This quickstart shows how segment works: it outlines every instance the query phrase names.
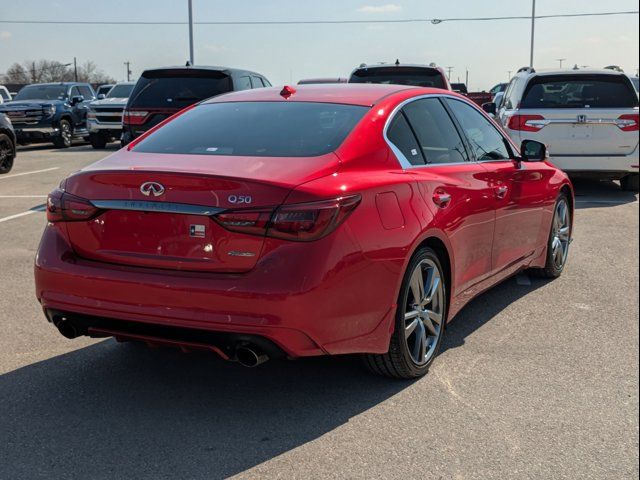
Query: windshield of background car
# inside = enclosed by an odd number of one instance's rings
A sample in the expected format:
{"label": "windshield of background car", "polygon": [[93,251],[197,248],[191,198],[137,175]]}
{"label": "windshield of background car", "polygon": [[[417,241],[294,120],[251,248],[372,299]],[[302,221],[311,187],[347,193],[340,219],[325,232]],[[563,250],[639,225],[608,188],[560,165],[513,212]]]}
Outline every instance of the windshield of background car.
{"label": "windshield of background car", "polygon": [[634,91],[629,79],[622,75],[582,75],[543,76],[534,78],[528,85],[523,96],[520,107],[526,109],[580,108],[633,108],[638,106],[638,96]]}
{"label": "windshield of background car", "polygon": [[637,93],[638,92],[640,91],[640,79],[637,77],[631,77],[631,81]]}
{"label": "windshield of background car", "polygon": [[343,141],[370,108],[361,106],[321,103],[282,102],[238,102],[234,103],[215,103],[201,105],[179,116],[133,148],[135,152],[153,153],[273,157],[312,157],[326,154],[335,150]]}
{"label": "windshield of background car", "polygon": [[183,108],[192,104],[232,90],[230,79],[226,74],[214,71],[170,71],[145,72],[136,84],[130,97],[129,106],[137,108],[156,107]]}
{"label": "windshield of background car", "polygon": [[107,98],[125,98],[129,97],[134,87],[133,83],[128,85],[124,84],[122,85],[116,85],[111,89],[107,95]]}
{"label": "windshield of background car", "polygon": [[11,99],[10,95],[3,89],[0,89],[0,96],[1,96],[3,100],[8,101],[12,100]]}
{"label": "windshield of background car", "polygon": [[14,100],[64,100],[67,96],[67,87],[56,85],[52,86],[34,85],[28,86],[21,89],[15,97]]}
{"label": "windshield of background car", "polygon": [[355,70],[348,83],[365,83],[388,84],[395,84],[446,89],[447,87],[442,75],[439,70],[433,68],[391,67],[377,67],[375,68]]}

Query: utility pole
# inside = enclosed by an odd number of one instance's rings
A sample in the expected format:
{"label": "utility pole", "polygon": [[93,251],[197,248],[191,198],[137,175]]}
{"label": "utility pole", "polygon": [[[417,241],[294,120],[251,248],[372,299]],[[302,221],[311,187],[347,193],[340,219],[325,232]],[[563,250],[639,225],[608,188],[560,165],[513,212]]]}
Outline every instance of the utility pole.
{"label": "utility pole", "polygon": [[532,5],[531,28],[531,39],[530,62],[530,67],[533,68],[534,66],[534,54],[535,32],[535,20],[536,4],[536,0],[532,0]]}
{"label": "utility pole", "polygon": [[511,79],[511,77],[512,71],[508,71],[508,81],[512,80]]}
{"label": "utility pole", "polygon": [[451,80],[451,76],[452,70],[455,68],[450,66],[448,67],[446,67],[448,72],[448,79]]}
{"label": "utility pole", "polygon": [[467,67],[466,72],[465,85],[466,85],[469,90],[469,71]]}
{"label": "utility pole", "polygon": [[126,74],[127,82],[131,81],[130,80],[130,76],[132,72],[130,69],[130,61],[123,62],[126,67]]}
{"label": "utility pole", "polygon": [[75,56],[74,58],[74,76],[75,82],[78,82],[78,75],[77,64],[77,60]]}
{"label": "utility pole", "polygon": [[562,66],[563,62],[567,60],[566,58],[560,58],[562,59],[557,59],[557,60],[559,63],[559,68],[562,69]]}
{"label": "utility pole", "polygon": [[189,41],[190,63],[193,67],[194,63],[194,55],[193,32],[193,23],[192,4],[192,0],[188,0],[188,6],[189,28]]}

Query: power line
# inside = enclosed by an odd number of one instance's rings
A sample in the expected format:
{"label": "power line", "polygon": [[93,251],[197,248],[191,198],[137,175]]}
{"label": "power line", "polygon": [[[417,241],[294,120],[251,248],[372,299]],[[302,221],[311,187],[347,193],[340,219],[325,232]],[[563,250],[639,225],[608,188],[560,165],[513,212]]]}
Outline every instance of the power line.
{"label": "power line", "polygon": [[[250,25],[307,25],[314,24],[318,25],[341,24],[390,24],[413,23],[427,23],[438,24],[446,22],[472,22],[514,20],[531,20],[531,16],[502,16],[498,17],[469,17],[435,18],[409,18],[405,19],[367,20],[289,20],[249,21],[195,21],[194,24],[203,25],[233,26]],[[0,24],[42,24],[65,25],[188,25],[186,21],[113,21],[89,20],[0,20]],[[536,15],[536,19],[568,18],[625,15],[638,15],[640,11],[617,11],[615,12],[583,13],[566,14]]]}

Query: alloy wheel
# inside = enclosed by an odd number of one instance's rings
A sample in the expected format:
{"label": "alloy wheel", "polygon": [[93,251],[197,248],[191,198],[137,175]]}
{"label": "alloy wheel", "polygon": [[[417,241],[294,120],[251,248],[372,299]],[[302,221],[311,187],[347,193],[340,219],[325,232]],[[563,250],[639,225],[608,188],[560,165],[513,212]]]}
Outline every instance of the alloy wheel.
{"label": "alloy wheel", "polygon": [[562,198],[558,203],[555,210],[553,225],[552,242],[552,256],[555,267],[559,270],[562,270],[567,260],[569,249],[571,228],[569,208],[567,201]]}
{"label": "alloy wheel", "polygon": [[72,140],[72,136],[71,129],[69,124],[65,122],[66,123],[62,123],[61,128],[61,136],[63,139],[65,145],[71,145]]}
{"label": "alloy wheel", "polygon": [[429,259],[423,259],[415,268],[411,275],[407,292],[404,318],[405,322],[405,339],[409,354],[416,365],[425,365],[434,354],[443,331],[444,313],[444,287],[441,273],[436,263]]}
{"label": "alloy wheel", "polygon": [[6,140],[2,140],[0,143],[0,172],[7,170],[8,171],[12,167],[13,151],[11,144]]}

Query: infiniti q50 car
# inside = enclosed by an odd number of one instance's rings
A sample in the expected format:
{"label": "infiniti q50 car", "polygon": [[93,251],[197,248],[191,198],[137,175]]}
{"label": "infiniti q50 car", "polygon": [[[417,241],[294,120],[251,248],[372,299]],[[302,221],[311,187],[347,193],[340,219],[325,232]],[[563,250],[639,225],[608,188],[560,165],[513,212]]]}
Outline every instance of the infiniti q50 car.
{"label": "infiniti q50 car", "polygon": [[244,91],[220,96],[179,113],[118,152],[68,177],[48,198],[47,223],[35,262],[36,294],[49,320],[68,338],[84,335],[208,350],[245,365],[256,365],[270,358],[360,353],[371,370],[391,377],[410,378],[424,375],[441,345],[447,324],[471,298],[524,269],[534,269],[545,277],[559,277],[567,260],[572,231],[573,193],[568,177],[548,161],[545,146],[527,140],[519,148],[477,107],[459,94],[442,90],[390,85],[318,85]]}

